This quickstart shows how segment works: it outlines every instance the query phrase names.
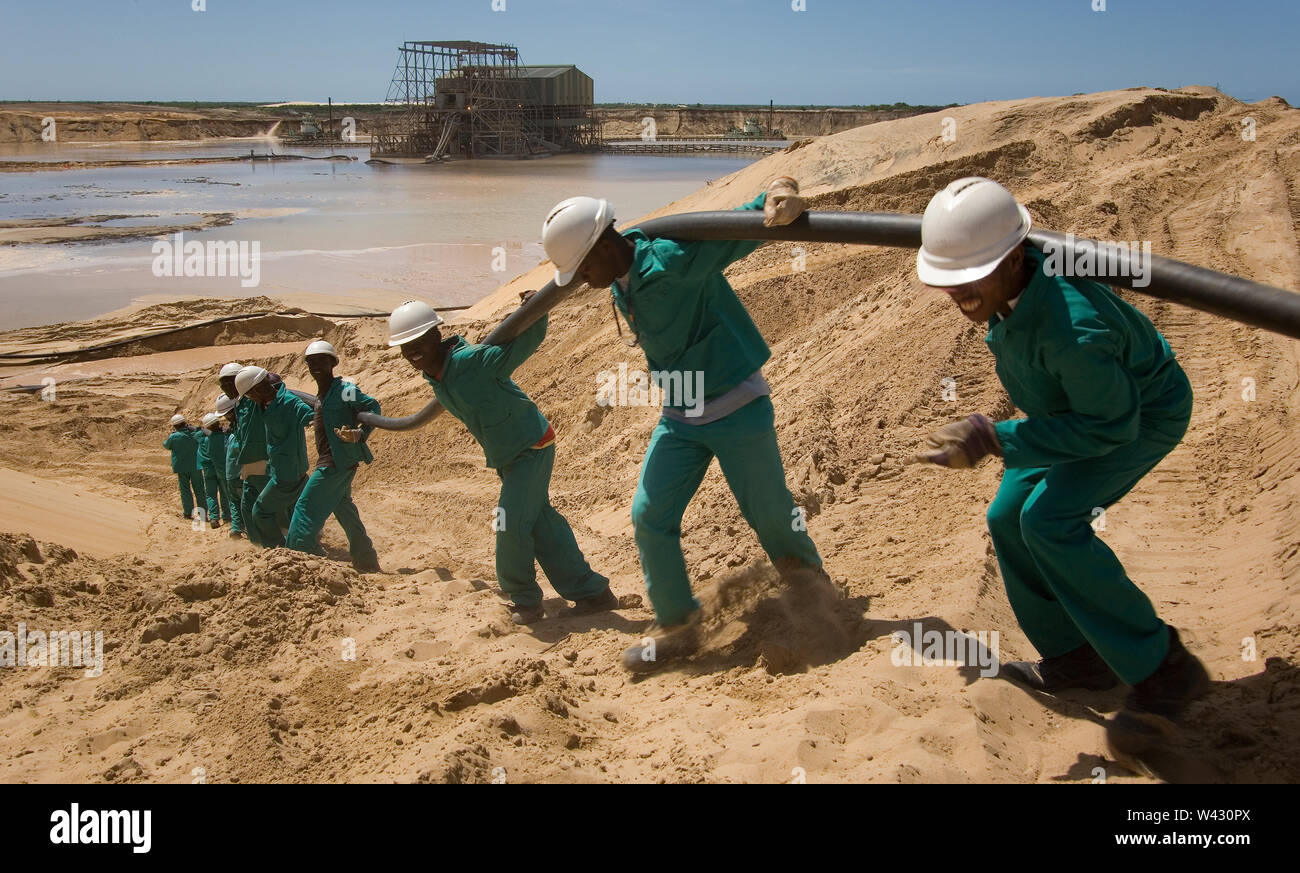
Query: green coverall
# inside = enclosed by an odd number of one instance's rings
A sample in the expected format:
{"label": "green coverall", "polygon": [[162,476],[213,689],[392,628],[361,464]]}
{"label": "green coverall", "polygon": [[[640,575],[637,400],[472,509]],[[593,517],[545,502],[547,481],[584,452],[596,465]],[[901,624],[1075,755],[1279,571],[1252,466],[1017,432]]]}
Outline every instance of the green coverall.
{"label": "green coverall", "polygon": [[[648,446],[632,508],[634,532],[649,597],[661,625],[682,623],[700,605],[692,594],[681,545],[681,519],[715,456],[744,516],[771,560],[793,558],[810,567],[820,567],[822,562],[788,490],[774,428],[774,412],[769,396],[759,396],[725,417],[708,424],[688,424],[663,416],[655,428]],[[615,303],[640,342],[652,372],[704,373],[704,401],[720,397],[760,370],[771,354],[767,344],[722,272],[726,266],[750,254],[762,244],[756,241],[716,241],[682,242],[650,238],[635,228],[623,235],[636,245],[626,293],[616,283],[611,289]],[[767,194],[762,194],[739,209],[762,211]]]}
{"label": "green coverall", "polygon": [[1022,629],[1043,657],[1060,656],[1089,642],[1122,680],[1130,685],[1149,677],[1168,651],[1168,633],[1149,600],[1127,576],[1117,557],[1096,535],[1091,525],[1095,508],[1105,509],[1120,499],[1183,438],[1193,403],[1191,385],[1166,341],[1146,317],[1098,282],[1049,276],[1043,269],[1043,253],[1028,245],[1024,251],[1037,270],[1008,318],[992,317],[986,341],[996,360],[996,372],[1012,400],[1028,417],[998,422],[996,428],[1007,470],[986,516],[1008,596]]}
{"label": "green coverall", "polygon": [[171,468],[177,476],[181,499],[183,513],[185,517],[192,518],[195,505],[202,507],[206,501],[206,497],[201,470],[198,462],[198,429],[188,428],[171,432],[162,445],[171,451]]}
{"label": "green coverall", "polygon": [[551,428],[532,400],[513,381],[510,374],[538,348],[547,331],[545,316],[506,346],[472,345],[456,335],[443,343],[448,349],[440,379],[424,376],[443,407],[465,425],[484,450],[487,467],[495,468],[502,483],[495,520],[496,538],[496,567],[500,588],[519,607],[539,606],[544,596],[537,582],[534,560],[540,565],[557,593],[570,601],[595,596],[608,587],[608,579],[592,570],[584,557],[568,522],[549,503],[549,486],[555,454],[554,444],[534,449]]}
{"label": "green coverall", "polygon": [[285,547],[285,524],[284,520],[292,510],[305,484],[308,465],[306,444],[303,428],[313,423],[314,409],[280,384],[273,400],[266,406],[263,417],[266,443],[268,480],[253,504],[251,516],[247,521],[250,530],[257,530],[257,543],[268,548]]}
{"label": "green coverall", "polygon": [[242,505],[243,483],[240,477],[240,466],[239,461],[240,445],[236,433],[232,430],[226,432],[226,442],[224,468],[229,498],[230,520],[230,533],[245,533],[244,516]]}
{"label": "green coverall", "polygon": [[226,441],[227,435],[226,431],[211,430],[199,435],[198,461],[202,471],[207,499],[208,521],[223,520],[229,523],[231,518],[230,490],[226,478]]}
{"label": "green coverall", "polygon": [[264,473],[244,475],[242,467],[267,460],[264,412],[260,406],[248,396],[239,398],[237,407],[235,437],[238,452],[236,458],[242,482],[241,495],[241,513],[246,533],[250,541],[257,545],[266,545],[260,541],[258,528],[253,522],[253,508],[258,497],[269,481],[269,476]]}
{"label": "green coverall", "polygon": [[337,437],[335,428],[356,426],[356,415],[361,412],[381,413],[379,402],[362,392],[354,385],[335,377],[328,391],[320,397],[322,422],[333,462],[332,466],[318,467],[311,475],[294,507],[287,540],[288,548],[319,555],[326,554],[319,541],[319,533],[332,512],[346,534],[353,563],[371,565],[377,564],[377,555],[351,496],[351,486],[359,463],[371,463],[374,458],[365,441],[374,428],[363,424],[361,443],[345,443]]}

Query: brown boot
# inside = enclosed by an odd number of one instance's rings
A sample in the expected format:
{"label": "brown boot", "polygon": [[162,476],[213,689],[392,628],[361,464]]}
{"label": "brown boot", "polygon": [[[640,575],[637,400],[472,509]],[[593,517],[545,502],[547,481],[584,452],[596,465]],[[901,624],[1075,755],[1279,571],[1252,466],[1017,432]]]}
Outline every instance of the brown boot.
{"label": "brown boot", "polygon": [[565,610],[562,614],[565,617],[583,616],[616,609],[619,604],[618,598],[613,594],[610,588],[606,587],[602,592],[592,596],[575,600],[573,606]]}
{"label": "brown boot", "polygon": [[633,673],[646,673],[654,671],[668,661],[695,653],[701,644],[700,623],[702,611],[696,608],[682,623],[666,626],[655,624],[649,630],[646,638],[636,645],[629,648],[624,652],[623,663],[626,670]]}
{"label": "brown boot", "polygon": [[796,558],[790,557],[783,557],[775,560],[773,564],[782,582],[792,588],[802,588],[811,587],[821,583],[828,585],[833,585],[832,580],[821,565],[814,566],[806,564]]}
{"label": "brown boot", "polygon": [[531,606],[522,606],[515,604],[511,604],[511,612],[510,617],[513,623],[521,626],[530,625],[544,620],[546,616],[543,606],[539,604]]}
{"label": "brown boot", "polygon": [[1184,647],[1176,630],[1169,626],[1169,650],[1163,661],[1150,676],[1135,685],[1125,702],[1125,708],[1131,712],[1156,715],[1176,724],[1180,722],[1187,707],[1191,701],[1203,695],[1210,687],[1211,679],[1204,665]]}
{"label": "brown boot", "polygon": [[999,675],[1033,689],[1051,694],[1070,689],[1107,690],[1118,684],[1120,680],[1091,645],[1086,643],[1081,647],[1062,655],[1037,661],[1011,661],[1002,663],[999,668]]}
{"label": "brown boot", "polygon": [[1165,658],[1152,674],[1134,686],[1125,703],[1125,707],[1108,721],[1106,727],[1107,746],[1112,757],[1134,772],[1156,772],[1149,762],[1163,756],[1178,733],[1178,728],[1189,704],[1210,689],[1211,679],[1204,665],[1183,646],[1176,630],[1169,626],[1169,650]]}

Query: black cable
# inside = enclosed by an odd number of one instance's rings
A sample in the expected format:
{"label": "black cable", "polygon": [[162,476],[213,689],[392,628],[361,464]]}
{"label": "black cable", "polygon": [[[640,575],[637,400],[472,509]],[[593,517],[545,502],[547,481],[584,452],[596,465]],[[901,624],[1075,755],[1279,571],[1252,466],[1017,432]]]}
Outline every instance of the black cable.
{"label": "black cable", "polygon": [[[1135,275],[1126,248],[1110,247],[1085,238],[1069,237],[1049,230],[1031,231],[1028,242],[1040,248],[1058,247],[1067,263],[1076,263],[1077,255],[1100,251],[1108,257],[1096,259],[1109,265],[1114,250],[1115,274],[1089,277],[1292,337],[1300,339],[1300,294],[1158,256],[1151,256],[1145,287],[1134,287]],[[860,244],[908,248],[920,248],[922,216],[890,213],[807,212],[791,224],[778,227],[764,227],[762,212],[746,210],[688,213],[652,219],[636,226],[649,236],[685,240],[752,240]],[[552,280],[504,320],[482,342],[498,346],[511,341],[559,303],[581,282],[559,287]],[[398,419],[361,412],[359,421],[386,430],[411,430],[422,426],[442,411],[436,398],[415,414]]]}

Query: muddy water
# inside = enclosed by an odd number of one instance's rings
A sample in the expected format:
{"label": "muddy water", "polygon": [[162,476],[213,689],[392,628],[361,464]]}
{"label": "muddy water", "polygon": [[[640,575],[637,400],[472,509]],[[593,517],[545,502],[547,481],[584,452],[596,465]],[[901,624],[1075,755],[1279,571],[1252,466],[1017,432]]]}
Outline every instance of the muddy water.
{"label": "muddy water", "polygon": [[[415,297],[446,305],[469,303],[543,259],[539,230],[548,208],[565,197],[584,194],[612,199],[621,218],[641,215],[753,162],[752,156],[565,156],[527,161],[481,161],[428,165],[366,165],[367,148],[337,151],[357,160],[231,163],[107,168],[0,174],[0,220],[110,216],[107,226],[169,226],[195,220],[194,213],[232,213],[233,224],[185,234],[183,242],[243,242],[260,255],[256,270],[239,275],[157,275],[155,241],[175,242],[171,236],[115,241],[0,246],[0,329],[87,318],[119,308],[139,297],[309,295],[376,301],[376,308],[389,308],[393,300]],[[0,160],[146,160],[278,152],[325,157],[332,151],[285,146],[267,139],[193,143],[24,146],[0,149]]]}

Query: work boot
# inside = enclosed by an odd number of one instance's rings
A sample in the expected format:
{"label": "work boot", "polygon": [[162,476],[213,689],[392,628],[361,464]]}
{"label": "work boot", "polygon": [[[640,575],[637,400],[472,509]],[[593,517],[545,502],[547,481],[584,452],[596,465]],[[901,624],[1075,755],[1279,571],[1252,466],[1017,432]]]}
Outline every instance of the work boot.
{"label": "work boot", "polygon": [[221,522],[215,519],[209,522],[210,528],[215,529],[219,528],[221,526]]}
{"label": "work boot", "polygon": [[807,587],[822,581],[831,586],[832,581],[821,565],[815,566],[806,564],[797,558],[787,556],[776,559],[773,564],[782,582],[792,587]]}
{"label": "work boot", "polygon": [[231,530],[228,535],[232,538],[239,539],[244,538],[245,535],[244,532],[237,530]]}
{"label": "work boot", "polygon": [[1178,736],[1178,727],[1189,703],[1206,692],[1211,682],[1209,675],[1202,663],[1183,646],[1176,630],[1169,627],[1169,651],[1164,660],[1148,678],[1136,684],[1125,702],[1125,707],[1106,723],[1106,739],[1109,755],[1133,772],[1158,776],[1176,751],[1173,747]]}
{"label": "work boot", "polygon": [[1184,647],[1176,630],[1169,626],[1169,650],[1163,661],[1150,676],[1135,685],[1125,702],[1125,709],[1134,713],[1155,715],[1176,724],[1180,722],[1188,704],[1205,693],[1210,687],[1211,679],[1204,665]]}
{"label": "work boot", "polygon": [[1029,661],[1012,661],[1001,663],[999,670],[1000,675],[1034,690],[1052,694],[1069,689],[1107,690],[1113,688],[1120,680],[1090,644],[1085,644],[1066,654],[1033,662]]}
{"label": "work boot", "polygon": [[618,598],[613,594],[611,589],[607,586],[603,591],[595,595],[585,598],[576,599],[573,606],[565,611],[564,616],[566,617],[587,615],[612,610],[619,606]]}
{"label": "work boot", "polygon": [[365,558],[352,561],[353,568],[360,573],[377,573],[381,572],[380,566],[376,557]]}
{"label": "work boot", "polygon": [[624,651],[623,666],[631,673],[649,673],[659,668],[664,662],[689,655],[697,650],[700,644],[700,624],[701,610],[697,609],[682,622],[672,625],[652,624],[645,639]]}
{"label": "work boot", "polygon": [[533,606],[520,606],[512,603],[511,621],[517,625],[529,625],[544,620],[546,616],[542,605],[540,604]]}

